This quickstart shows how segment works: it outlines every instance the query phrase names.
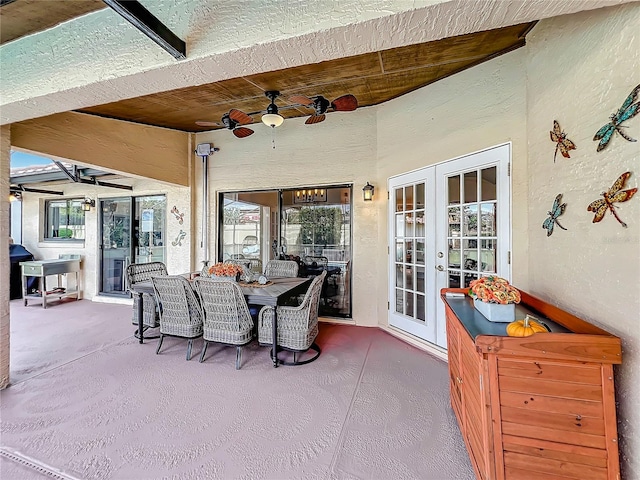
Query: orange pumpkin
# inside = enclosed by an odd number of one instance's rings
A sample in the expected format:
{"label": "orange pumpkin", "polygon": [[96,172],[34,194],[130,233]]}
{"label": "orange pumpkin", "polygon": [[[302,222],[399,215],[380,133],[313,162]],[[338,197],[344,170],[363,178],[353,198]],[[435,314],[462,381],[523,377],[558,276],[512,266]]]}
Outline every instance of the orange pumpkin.
{"label": "orange pumpkin", "polygon": [[536,333],[545,333],[548,331],[545,326],[538,322],[534,320],[527,314],[524,320],[517,320],[508,324],[506,330],[508,336],[517,337],[526,337],[532,335]]}

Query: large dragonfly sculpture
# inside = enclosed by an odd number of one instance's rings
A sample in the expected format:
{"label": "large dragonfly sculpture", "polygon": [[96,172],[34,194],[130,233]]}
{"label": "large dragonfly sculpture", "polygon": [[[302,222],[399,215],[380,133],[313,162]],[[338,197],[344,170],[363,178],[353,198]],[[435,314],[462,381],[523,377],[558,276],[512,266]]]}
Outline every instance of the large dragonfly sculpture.
{"label": "large dragonfly sculpture", "polygon": [[610,117],[610,122],[597,131],[593,139],[595,141],[600,140],[596,150],[599,152],[604,149],[609,143],[614,133],[617,132],[626,140],[632,142],[637,141],[626,134],[621,128],[627,128],[621,124],[625,121],[635,116],[640,110],[640,102],[633,103],[637,98],[640,91],[640,85],[637,85],[631,92],[617,112],[613,113]]}
{"label": "large dragonfly sculpture", "polygon": [[625,202],[632,198],[637,191],[637,188],[634,188],[626,190],[621,190],[625,186],[627,179],[631,176],[631,172],[625,172],[617,179],[608,191],[602,193],[603,198],[593,201],[587,208],[587,210],[595,213],[592,223],[600,222],[608,209],[620,224],[625,228],[628,226],[620,219],[616,212],[614,203],[619,202]]}
{"label": "large dragonfly sculpture", "polygon": [[553,125],[553,129],[550,133],[550,137],[553,142],[556,142],[556,146],[554,156],[554,163],[555,163],[557,154],[559,150],[565,158],[570,158],[569,150],[576,149],[576,145],[572,141],[568,139],[566,133],[562,131],[560,126],[558,122],[554,119]]}
{"label": "large dragonfly sculpture", "polygon": [[562,198],[562,194],[558,194],[555,198],[551,211],[548,212],[549,217],[543,222],[542,228],[545,228],[547,231],[547,236],[549,236],[553,233],[554,227],[557,224],[560,229],[568,230],[558,222],[557,218],[564,213],[566,207],[566,203],[560,203]]}

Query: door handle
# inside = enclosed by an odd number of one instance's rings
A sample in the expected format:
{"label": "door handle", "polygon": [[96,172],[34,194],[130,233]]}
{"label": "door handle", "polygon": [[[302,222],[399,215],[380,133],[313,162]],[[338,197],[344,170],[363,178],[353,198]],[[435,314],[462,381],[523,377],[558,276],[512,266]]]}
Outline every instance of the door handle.
{"label": "door handle", "polygon": [[439,271],[443,272],[444,270],[444,266],[442,265],[438,265],[437,264],[436,269]]}

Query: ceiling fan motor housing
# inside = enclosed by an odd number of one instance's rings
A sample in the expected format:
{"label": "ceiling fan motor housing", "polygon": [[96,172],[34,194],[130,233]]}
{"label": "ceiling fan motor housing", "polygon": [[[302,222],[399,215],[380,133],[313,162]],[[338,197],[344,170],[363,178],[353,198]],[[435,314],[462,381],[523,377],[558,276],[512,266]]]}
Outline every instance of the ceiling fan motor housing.
{"label": "ceiling fan motor housing", "polygon": [[275,103],[275,99],[280,95],[280,91],[265,91],[265,96],[270,99],[271,102],[268,106],[266,110],[267,115],[268,114],[278,114],[278,108],[276,104]]}
{"label": "ceiling fan motor housing", "polygon": [[330,104],[329,100],[322,96],[317,96],[314,102],[314,107],[316,115],[321,115],[325,113],[326,113],[327,109],[329,108]]}

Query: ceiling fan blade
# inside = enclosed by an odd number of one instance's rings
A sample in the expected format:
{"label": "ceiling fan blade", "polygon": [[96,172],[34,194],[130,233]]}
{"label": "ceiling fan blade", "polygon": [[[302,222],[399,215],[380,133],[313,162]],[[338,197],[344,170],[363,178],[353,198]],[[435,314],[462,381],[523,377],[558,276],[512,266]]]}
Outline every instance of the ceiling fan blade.
{"label": "ceiling fan blade", "polygon": [[289,100],[294,103],[301,104],[307,106],[313,105],[314,101],[314,100],[310,98],[303,95],[295,95],[291,97],[290,96]]}
{"label": "ceiling fan blade", "polygon": [[308,125],[312,124],[319,123],[325,120],[326,116],[324,114],[318,115],[313,114],[304,123]]}
{"label": "ceiling fan blade", "polygon": [[254,131],[248,128],[244,127],[238,127],[233,130],[233,134],[238,138],[244,138],[249,136],[253,134],[255,132]]}
{"label": "ceiling fan blade", "polygon": [[353,111],[358,107],[358,103],[356,97],[350,94],[346,94],[336,99],[332,102],[331,107],[336,111]]}
{"label": "ceiling fan blade", "polygon": [[203,121],[196,121],[195,123],[200,126],[207,127],[211,126],[212,127],[216,126],[214,127],[220,126],[219,124],[215,122]]}
{"label": "ceiling fan blade", "polygon": [[229,117],[236,122],[240,124],[248,124],[253,122],[253,118],[245,113],[239,110],[235,109],[231,109],[229,112]]}

